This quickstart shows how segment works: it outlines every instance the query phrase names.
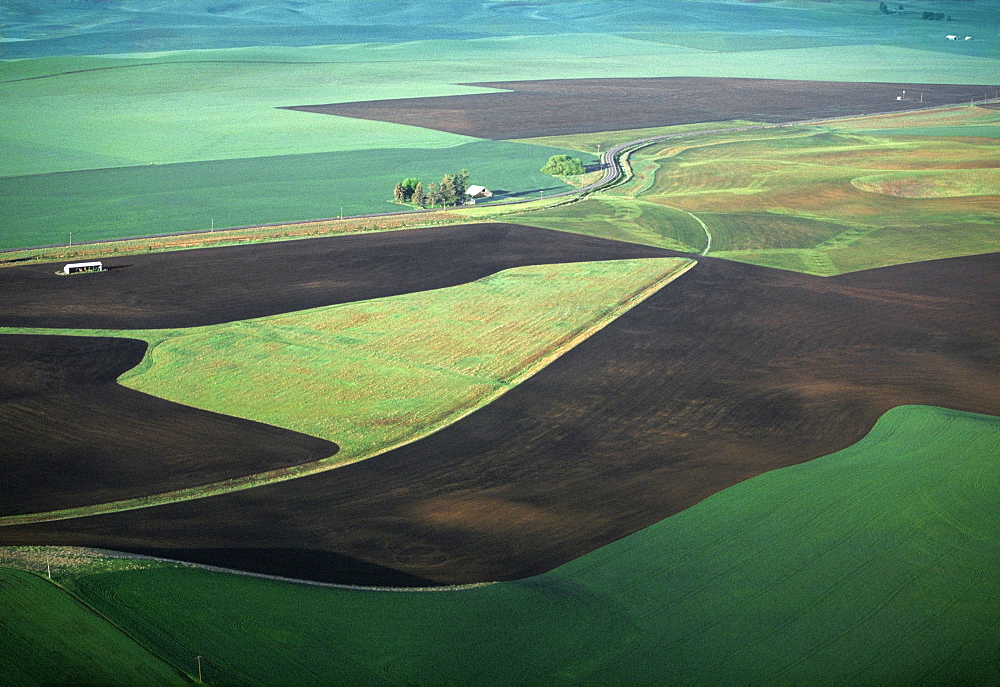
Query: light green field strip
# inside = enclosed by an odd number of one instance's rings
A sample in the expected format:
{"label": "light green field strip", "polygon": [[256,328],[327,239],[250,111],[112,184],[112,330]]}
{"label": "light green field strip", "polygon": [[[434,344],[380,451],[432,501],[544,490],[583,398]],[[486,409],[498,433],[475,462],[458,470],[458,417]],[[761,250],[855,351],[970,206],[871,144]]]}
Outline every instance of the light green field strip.
{"label": "light green field strip", "polygon": [[[853,186],[863,191],[907,198],[943,198],[994,195],[1000,196],[1000,168],[985,169],[930,170],[924,171],[894,172],[858,177],[851,180]],[[1000,149],[998,149],[998,162],[1000,162]]]}
{"label": "light green field strip", "polygon": [[1000,110],[978,107],[961,106],[952,108],[942,108],[933,110],[844,120],[837,121],[837,130],[882,135],[917,135],[1000,138]]}
{"label": "light green field strip", "polygon": [[3,226],[0,232],[0,250],[30,246],[67,245],[72,231],[74,243],[130,237],[220,228],[401,211],[403,207],[392,202],[392,187],[407,175],[423,179],[425,184],[462,169],[470,170],[471,182],[517,194],[545,188],[547,193],[570,188],[539,171],[550,155],[572,151],[502,141],[478,140],[441,149],[379,148],[367,150],[106,169],[0,178],[0,196],[3,200]]}
{"label": "light green field strip", "polygon": [[904,406],[889,411],[859,444],[808,463],[768,473],[729,488],[683,512],[535,578],[446,593],[384,593],[313,587],[138,560],[148,569],[117,572],[67,568],[64,584],[176,665],[192,665],[195,654],[207,656],[217,672],[205,675],[208,682],[296,682],[460,684],[472,683],[759,684],[989,684],[1000,674],[1000,533],[996,521],[1000,500],[1000,418],[923,406]]}
{"label": "light green field strip", "polygon": [[150,496],[57,511],[2,517],[0,526],[70,518],[162,504],[249,488],[313,474],[363,460],[429,435],[485,405],[535,373],[691,268],[695,262],[677,257],[520,267],[460,286],[212,326],[161,330],[84,330],[1,328],[0,333],[21,333],[126,337],[149,342],[146,359],[119,379],[122,385],[185,405],[290,429],[337,442],[341,449],[335,456],[303,465]]}
{"label": "light green field strip", "polygon": [[481,88],[455,85],[495,80],[660,76],[710,76],[945,83],[976,83],[995,68],[995,60],[894,47],[844,46],[768,51],[764,60],[759,51],[716,53],[608,35],[577,34],[368,45],[190,51],[111,57],[51,58],[0,63],[0,144],[9,153],[0,158],[0,176],[155,163],[168,163],[380,148],[441,148],[474,139],[415,127],[277,109],[282,106],[482,92]]}
{"label": "light green field strip", "polygon": [[0,651],[0,674],[7,685],[72,684],[131,685],[142,684],[191,684],[188,679],[68,593],[50,582],[27,572],[0,568]]}

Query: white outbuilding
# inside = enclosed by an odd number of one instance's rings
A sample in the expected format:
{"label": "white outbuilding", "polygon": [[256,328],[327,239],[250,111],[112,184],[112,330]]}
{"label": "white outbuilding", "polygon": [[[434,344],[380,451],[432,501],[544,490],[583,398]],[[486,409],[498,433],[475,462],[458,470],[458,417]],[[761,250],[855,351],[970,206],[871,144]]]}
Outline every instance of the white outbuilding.
{"label": "white outbuilding", "polygon": [[477,199],[484,199],[492,197],[493,193],[485,187],[480,185],[471,185],[466,190],[466,194],[468,197],[467,203],[474,204]]}
{"label": "white outbuilding", "polygon": [[64,274],[70,274],[86,272],[99,272],[104,270],[103,265],[101,261],[93,261],[91,262],[86,262],[66,264],[63,270]]}

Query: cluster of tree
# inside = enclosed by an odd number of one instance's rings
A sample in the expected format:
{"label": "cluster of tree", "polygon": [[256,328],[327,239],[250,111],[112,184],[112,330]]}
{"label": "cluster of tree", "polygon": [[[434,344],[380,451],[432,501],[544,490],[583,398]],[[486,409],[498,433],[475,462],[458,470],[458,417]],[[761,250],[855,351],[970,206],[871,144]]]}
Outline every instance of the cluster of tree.
{"label": "cluster of tree", "polygon": [[427,206],[436,207],[462,204],[465,200],[465,196],[469,178],[468,170],[464,169],[454,175],[446,174],[439,183],[430,183],[425,187],[421,181],[414,177],[407,178],[395,185],[393,194],[395,202],[410,203],[423,207]]}
{"label": "cluster of tree", "polygon": [[552,155],[546,164],[539,170],[543,173],[555,176],[567,176],[585,174],[585,169],[583,164],[580,159],[572,158],[567,154]]}
{"label": "cluster of tree", "polygon": [[[946,17],[945,13],[926,11],[922,13],[922,19],[927,20],[952,20],[951,16]],[[890,9],[886,2],[882,1],[879,4],[879,11],[884,14],[888,14],[905,13],[905,7],[901,4],[898,5],[897,10]]]}

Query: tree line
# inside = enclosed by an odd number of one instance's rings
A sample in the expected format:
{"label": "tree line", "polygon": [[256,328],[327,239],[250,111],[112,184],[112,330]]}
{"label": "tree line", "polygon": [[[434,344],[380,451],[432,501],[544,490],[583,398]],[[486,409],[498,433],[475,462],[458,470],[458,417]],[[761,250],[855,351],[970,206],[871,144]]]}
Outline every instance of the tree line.
{"label": "tree line", "polygon": [[396,184],[393,191],[394,201],[402,203],[411,203],[422,207],[429,206],[433,207],[440,206],[458,205],[464,203],[469,179],[469,171],[464,169],[454,175],[445,174],[439,183],[430,183],[425,187],[418,178],[410,177]]}

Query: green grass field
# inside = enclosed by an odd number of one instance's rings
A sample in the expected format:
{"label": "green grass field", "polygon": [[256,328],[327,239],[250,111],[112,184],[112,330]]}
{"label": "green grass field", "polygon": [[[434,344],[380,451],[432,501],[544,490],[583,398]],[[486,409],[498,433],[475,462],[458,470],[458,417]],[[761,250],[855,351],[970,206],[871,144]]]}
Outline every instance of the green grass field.
{"label": "green grass field", "polygon": [[553,193],[570,187],[539,171],[550,155],[573,151],[508,142],[483,140],[440,149],[377,149],[115,168],[0,178],[0,194],[4,199],[4,222],[0,230],[0,250],[67,243],[89,241],[238,226],[399,211],[410,208],[392,202],[392,187],[405,177],[415,176],[429,183],[468,168],[471,182],[509,193]]}
{"label": "green grass field", "polygon": [[[690,260],[667,258],[547,265],[510,269],[465,285],[231,323],[182,329],[132,330],[2,329],[2,333],[49,333],[137,338],[150,343],[144,361],[118,379],[124,386],[190,406],[287,428],[337,442],[341,450],[329,459],[254,478],[254,484],[298,476],[362,460],[428,434],[454,422],[513,387],[683,273],[693,264]],[[201,486],[186,498],[205,495]]]}
{"label": "green grass field", "polygon": [[706,237],[701,227],[685,213],[660,205],[639,200],[626,200],[602,194],[572,204],[510,217],[508,221],[604,238],[631,242],[694,253],[698,253],[706,246]]}
{"label": "green grass field", "polygon": [[863,191],[907,198],[945,198],[975,196],[1000,195],[1000,168],[982,169],[937,170],[894,172],[854,178],[850,181],[855,187]]}
{"label": "green grass field", "polygon": [[154,563],[142,571],[64,573],[68,587],[148,646],[189,672],[196,655],[206,656],[206,682],[491,683],[531,682],[700,683],[989,683],[999,678],[1000,538],[995,522],[1000,484],[1000,419],[932,407],[906,406],[889,411],[863,441],[841,452],[745,481],[651,527],[535,578],[449,592],[382,592],[321,588]]}
{"label": "green grass field", "polygon": [[[0,142],[8,153],[0,161],[0,176],[142,164],[169,163],[381,148],[436,148],[468,142],[469,138],[420,128],[276,109],[285,106],[374,99],[473,93],[484,89],[455,84],[497,80],[634,76],[712,76],[946,83],[977,83],[995,66],[990,58],[935,52],[930,60],[924,50],[894,46],[826,46],[767,51],[766,61],[758,50],[720,53],[632,38],[596,35],[541,35],[467,40],[304,47],[261,47],[105,56],[62,57],[0,62],[0,98],[4,103]],[[400,65],[418,65],[410,78],[400,78]]]}
{"label": "green grass field", "polygon": [[[634,175],[630,181],[574,205],[527,213],[516,220],[522,223],[697,252],[707,246],[705,233],[693,218],[703,221],[712,237],[710,255],[824,276],[900,263],[990,252],[1000,249],[1000,182],[996,170],[1000,155],[995,139],[943,135],[966,121],[972,127],[995,120],[995,111],[982,108],[946,108],[929,112],[855,119],[810,127],[711,134],[662,142],[637,151],[629,158]],[[942,135],[914,137],[905,133],[916,127],[942,130]],[[579,136],[572,144],[585,147],[588,139]]]}
{"label": "green grass field", "polygon": [[0,636],[0,673],[4,684],[15,685],[40,684],[93,684],[116,685],[154,684],[191,684],[191,680],[69,594],[47,580],[28,572],[0,567]]}

